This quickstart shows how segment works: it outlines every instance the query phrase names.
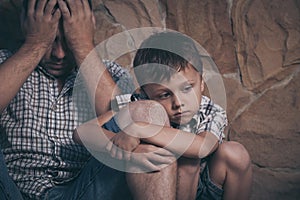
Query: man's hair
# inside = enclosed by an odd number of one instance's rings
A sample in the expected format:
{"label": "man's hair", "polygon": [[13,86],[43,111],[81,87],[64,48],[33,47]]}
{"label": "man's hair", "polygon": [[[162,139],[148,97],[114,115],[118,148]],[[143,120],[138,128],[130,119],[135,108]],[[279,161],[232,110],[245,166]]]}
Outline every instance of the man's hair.
{"label": "man's hair", "polygon": [[137,80],[141,87],[145,84],[150,82],[159,83],[165,80],[169,80],[172,75],[176,72],[183,70],[190,65],[194,67],[201,75],[202,71],[202,63],[200,54],[195,45],[194,41],[190,38],[184,35],[177,32],[161,32],[152,35],[144,41],[142,43],[136,54],[133,62],[134,72],[136,76]]}
{"label": "man's hair", "polygon": [[[28,0],[23,0],[23,8],[26,12],[27,11],[28,5]],[[89,5],[92,11],[92,0],[88,0]]]}

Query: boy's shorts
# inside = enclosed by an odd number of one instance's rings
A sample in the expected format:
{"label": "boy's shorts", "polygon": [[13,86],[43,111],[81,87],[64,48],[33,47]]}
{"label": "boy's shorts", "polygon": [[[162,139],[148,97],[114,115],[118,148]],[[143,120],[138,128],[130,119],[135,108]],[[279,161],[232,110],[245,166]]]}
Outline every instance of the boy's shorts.
{"label": "boy's shorts", "polygon": [[[208,157],[204,159],[206,160],[205,166],[203,170],[201,168],[200,177],[198,183],[196,198],[196,200],[221,200],[223,195],[223,190],[214,184],[211,180],[209,174],[209,169],[206,161],[208,160],[210,158]],[[105,128],[116,133],[120,131],[120,130],[117,124],[114,119],[113,117],[111,120],[104,125],[104,129]]]}
{"label": "boy's shorts", "polygon": [[205,160],[205,166],[203,170],[201,168],[200,176],[198,184],[197,192],[196,196],[196,200],[221,200],[223,196],[223,189],[222,189],[213,183],[210,178],[209,169],[207,162]]}

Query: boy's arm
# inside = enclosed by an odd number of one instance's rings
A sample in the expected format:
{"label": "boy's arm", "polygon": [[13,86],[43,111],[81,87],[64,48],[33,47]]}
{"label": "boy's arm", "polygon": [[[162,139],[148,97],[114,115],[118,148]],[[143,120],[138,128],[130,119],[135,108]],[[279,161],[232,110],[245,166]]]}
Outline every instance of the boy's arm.
{"label": "boy's arm", "polygon": [[192,134],[191,133],[169,127],[165,127],[142,122],[137,122],[130,125],[126,128],[126,132],[129,132],[139,136],[142,141],[159,146],[165,148],[170,151],[179,155],[182,155],[186,157],[195,158],[201,158],[205,157],[211,153],[217,148],[218,144],[218,138],[213,134],[209,132],[204,132],[198,135]]}
{"label": "boy's arm", "polygon": [[[92,150],[97,152],[101,152],[111,154],[107,150],[107,146],[113,142],[109,141],[118,134],[116,134],[101,127],[108,121],[113,117],[114,113],[113,111],[109,111],[97,118],[83,124],[76,128],[73,134],[73,140],[78,143]],[[139,144],[133,151],[133,153],[129,153],[130,160],[131,161],[127,163],[131,166],[132,171],[134,169],[141,172],[148,171],[155,171],[159,170],[173,162],[175,158],[173,154],[169,151],[150,144]],[[125,155],[122,159],[126,159]],[[122,151],[123,154],[126,151]]]}
{"label": "boy's arm", "polygon": [[[215,151],[218,146],[218,141],[221,142],[223,138],[224,127],[225,128],[227,124],[227,120],[226,113],[221,107],[215,104],[207,97],[203,96],[201,103],[201,108],[200,112],[203,119],[197,121],[201,121],[201,123],[197,125],[196,135],[191,133],[172,128],[164,127],[160,124],[160,126],[156,125],[153,125],[153,123],[141,122],[141,120],[137,119],[140,122],[136,122],[127,127],[127,131],[136,136],[141,137],[141,140],[162,147],[164,147],[173,152],[188,157],[197,158],[201,158],[205,157],[211,153]],[[134,115],[130,115],[134,118],[135,119]]]}

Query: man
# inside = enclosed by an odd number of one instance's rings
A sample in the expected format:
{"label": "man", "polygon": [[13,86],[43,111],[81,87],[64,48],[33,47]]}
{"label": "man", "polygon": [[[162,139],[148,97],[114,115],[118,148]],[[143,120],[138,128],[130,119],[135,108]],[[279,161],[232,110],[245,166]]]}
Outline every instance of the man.
{"label": "man", "polygon": [[[0,79],[2,83],[0,87],[0,105],[1,119],[0,123],[1,145],[9,173],[20,190],[24,199],[110,199],[131,198],[127,188],[124,173],[107,167],[90,156],[84,147],[75,143],[72,139],[73,130],[80,124],[74,109],[78,108],[72,100],[72,91],[79,66],[83,76],[83,80],[96,111],[98,116],[110,109],[110,100],[119,92],[112,77],[128,76],[117,64],[106,62],[107,71],[94,49],[93,41],[95,20],[88,0],[29,0],[24,2],[24,6],[21,18],[21,23],[25,39],[23,45],[13,54],[4,50],[0,52]],[[143,174],[143,185],[139,179],[132,180],[133,184],[137,182],[134,196],[140,199],[174,199],[174,183],[176,166],[173,164],[161,171],[151,174]],[[159,148],[152,145],[139,145],[136,149],[138,153],[152,151]],[[11,194],[18,193],[12,183],[7,192]],[[165,157],[154,153],[148,156],[165,159]],[[84,62],[88,54],[90,61]],[[118,71],[117,75],[108,72]],[[86,120],[89,116],[83,116]]]}

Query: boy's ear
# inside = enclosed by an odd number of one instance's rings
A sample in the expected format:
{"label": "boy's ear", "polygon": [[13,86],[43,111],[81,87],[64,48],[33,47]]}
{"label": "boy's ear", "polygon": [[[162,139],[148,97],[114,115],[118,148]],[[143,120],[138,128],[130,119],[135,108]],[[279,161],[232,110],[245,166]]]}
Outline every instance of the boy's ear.
{"label": "boy's ear", "polygon": [[205,88],[203,77],[201,75],[201,87],[200,85],[201,93],[205,92],[204,91],[204,87]]}

